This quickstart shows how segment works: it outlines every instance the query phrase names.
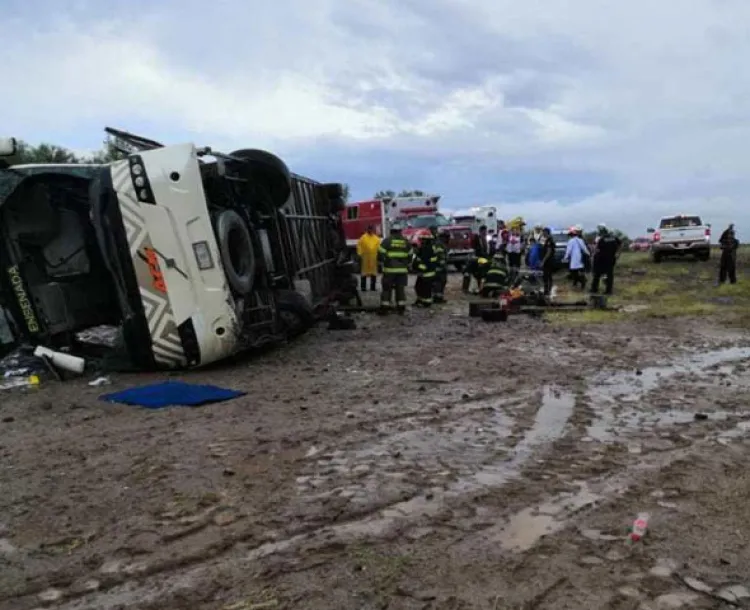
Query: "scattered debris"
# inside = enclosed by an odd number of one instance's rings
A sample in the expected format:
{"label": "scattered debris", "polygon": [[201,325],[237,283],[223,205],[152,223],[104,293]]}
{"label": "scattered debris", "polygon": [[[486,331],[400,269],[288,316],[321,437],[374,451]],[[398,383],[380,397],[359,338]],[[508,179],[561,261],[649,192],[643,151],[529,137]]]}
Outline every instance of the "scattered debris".
{"label": "scattered debris", "polygon": [[663,559],[658,559],[656,564],[649,570],[649,574],[661,578],[670,578],[678,568],[677,564],[674,560],[661,558]]}
{"label": "scattered debris", "polygon": [[742,585],[731,585],[719,589],[714,596],[729,603],[737,603],[750,598],[750,590],[746,587]]}
{"label": "scattered debris", "polygon": [[694,604],[700,598],[696,593],[678,592],[663,594],[656,598],[655,602],[657,610],[669,610],[682,608],[686,606]]}
{"label": "scattered debris", "polygon": [[697,421],[703,421],[708,419],[708,415],[704,413],[697,413],[694,415],[694,419]]}
{"label": "scattered debris", "polygon": [[40,378],[36,375],[32,375],[24,378],[17,377],[11,378],[7,381],[1,384],[0,385],[0,390],[10,389],[20,387],[37,387],[40,383]]}
{"label": "scattered debris", "polygon": [[92,387],[99,387],[104,385],[108,385],[112,382],[109,377],[101,376],[89,382],[88,385]]}
{"label": "scattered debris", "polygon": [[342,316],[337,312],[333,312],[329,317],[328,330],[355,330],[357,327],[355,319],[348,315]]}
{"label": "scattered debris", "polygon": [[644,512],[639,514],[629,529],[627,542],[631,544],[640,541],[646,535],[648,530],[649,514]]}
{"label": "scattered debris", "polygon": [[713,587],[693,577],[688,576],[682,578],[683,582],[690,588],[695,591],[705,593],[712,593]]}
{"label": "scattered debris", "polygon": [[64,593],[60,590],[55,588],[51,588],[41,592],[38,596],[41,602],[48,603],[52,603],[62,599]]}
{"label": "scattered debris", "polygon": [[48,358],[55,367],[71,372],[79,374],[83,373],[85,368],[85,359],[61,352],[52,350],[40,345],[34,349],[34,356],[41,359]]}

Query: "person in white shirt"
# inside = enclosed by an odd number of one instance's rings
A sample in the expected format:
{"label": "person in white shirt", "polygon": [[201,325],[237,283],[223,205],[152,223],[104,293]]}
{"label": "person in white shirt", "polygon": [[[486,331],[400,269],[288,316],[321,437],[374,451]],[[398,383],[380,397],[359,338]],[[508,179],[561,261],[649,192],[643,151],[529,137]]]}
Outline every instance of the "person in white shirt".
{"label": "person in white shirt", "polygon": [[585,291],[586,285],[586,277],[585,273],[587,260],[590,260],[590,252],[586,244],[581,235],[582,231],[575,227],[567,244],[565,256],[563,261],[569,264],[569,268],[574,287],[580,285],[581,289]]}
{"label": "person in white shirt", "polygon": [[510,275],[511,283],[515,282],[520,272],[522,257],[523,244],[520,230],[514,227],[511,231],[506,246],[507,259]]}

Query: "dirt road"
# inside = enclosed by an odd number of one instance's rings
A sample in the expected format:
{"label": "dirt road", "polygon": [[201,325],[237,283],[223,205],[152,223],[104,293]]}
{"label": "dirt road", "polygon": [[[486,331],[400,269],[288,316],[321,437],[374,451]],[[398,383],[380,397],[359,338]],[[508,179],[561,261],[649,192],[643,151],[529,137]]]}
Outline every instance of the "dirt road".
{"label": "dirt road", "polygon": [[[620,316],[592,325],[513,318],[506,324],[490,324],[468,318],[452,277],[453,302],[433,311],[414,311],[404,318],[361,316],[355,331],[328,331],[323,327],[262,357],[179,377],[247,391],[246,397],[218,405],[150,411],[98,402],[101,390],[81,383],[49,384],[33,392],[3,392],[0,400],[0,610],[26,610],[46,606],[67,610],[431,609],[436,610],[526,608],[699,608],[750,607],[750,443],[750,333],[724,327],[719,313],[698,317]],[[627,527],[641,510],[650,512],[650,533],[641,543],[626,546]],[[162,378],[158,375],[115,375],[108,391]],[[622,279],[623,291],[645,281],[640,273]]]}

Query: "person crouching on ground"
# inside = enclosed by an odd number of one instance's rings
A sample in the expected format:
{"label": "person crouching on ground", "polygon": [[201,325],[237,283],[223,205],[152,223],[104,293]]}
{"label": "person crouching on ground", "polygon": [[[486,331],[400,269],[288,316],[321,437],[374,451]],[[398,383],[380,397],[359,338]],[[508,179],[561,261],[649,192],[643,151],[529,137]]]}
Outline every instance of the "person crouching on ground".
{"label": "person crouching on ground", "polygon": [[357,254],[360,264],[360,290],[364,293],[367,289],[367,279],[369,276],[370,282],[370,290],[375,292],[377,279],[378,263],[378,255],[381,242],[380,238],[375,232],[375,227],[371,225],[367,227],[366,231],[360,238],[357,243]]}
{"label": "person crouching on ground", "polygon": [[492,259],[485,275],[481,288],[480,295],[485,298],[496,297],[510,288],[509,275],[506,263],[505,258],[502,254],[498,253]]}
{"label": "person crouching on ground", "polygon": [[579,286],[584,291],[586,287],[586,277],[585,273],[586,265],[586,258],[590,257],[590,253],[586,244],[578,230],[574,230],[567,244],[564,262],[568,263],[572,281],[574,287]]}

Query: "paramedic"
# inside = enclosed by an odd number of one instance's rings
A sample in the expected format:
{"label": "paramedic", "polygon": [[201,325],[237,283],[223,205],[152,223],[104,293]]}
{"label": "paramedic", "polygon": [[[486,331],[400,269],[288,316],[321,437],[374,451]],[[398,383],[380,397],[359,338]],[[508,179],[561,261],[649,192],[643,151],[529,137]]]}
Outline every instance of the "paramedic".
{"label": "paramedic", "polygon": [[571,233],[570,238],[567,244],[565,256],[563,260],[569,264],[570,274],[574,287],[580,285],[581,289],[585,291],[586,283],[586,277],[585,273],[586,265],[586,260],[591,256],[588,248],[581,235],[581,231],[574,229]]}

